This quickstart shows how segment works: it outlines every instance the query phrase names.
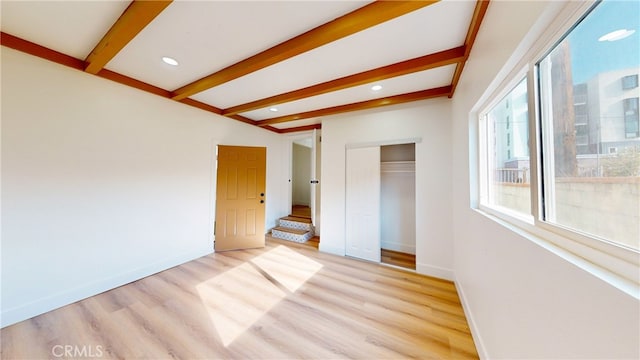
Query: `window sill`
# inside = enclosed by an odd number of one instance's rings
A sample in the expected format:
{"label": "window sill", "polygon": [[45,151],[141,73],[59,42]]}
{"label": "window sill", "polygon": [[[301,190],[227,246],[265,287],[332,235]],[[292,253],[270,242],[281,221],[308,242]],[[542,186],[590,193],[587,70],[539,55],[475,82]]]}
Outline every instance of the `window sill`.
{"label": "window sill", "polygon": [[507,220],[508,216],[500,213],[490,208],[476,209],[471,209],[482,215],[552,253],[631,296],[640,300],[640,271],[638,266],[639,254],[631,250],[622,249],[632,254],[628,258],[635,259],[635,263],[630,262],[581,243],[517,218]]}

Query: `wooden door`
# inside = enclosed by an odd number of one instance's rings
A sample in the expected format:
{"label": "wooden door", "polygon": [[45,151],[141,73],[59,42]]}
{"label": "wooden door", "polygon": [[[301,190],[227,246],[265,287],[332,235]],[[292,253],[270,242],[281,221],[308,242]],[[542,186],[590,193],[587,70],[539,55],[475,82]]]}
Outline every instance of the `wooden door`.
{"label": "wooden door", "polygon": [[380,263],[380,147],[363,148],[347,149],[346,158],[346,255]]}
{"label": "wooden door", "polygon": [[226,146],[219,145],[218,148],[215,235],[215,251],[221,251],[264,247],[265,243],[266,161],[266,147],[248,147]]}

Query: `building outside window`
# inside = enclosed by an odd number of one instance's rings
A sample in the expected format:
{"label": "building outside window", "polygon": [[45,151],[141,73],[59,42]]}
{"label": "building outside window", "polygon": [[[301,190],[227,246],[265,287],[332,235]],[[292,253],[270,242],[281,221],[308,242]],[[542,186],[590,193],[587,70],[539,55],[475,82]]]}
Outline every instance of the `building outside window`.
{"label": "building outside window", "polygon": [[[586,244],[599,241],[635,251],[640,250],[640,132],[638,75],[640,70],[640,2],[604,0],[596,3],[575,26],[548,48],[546,53],[526,59],[526,75],[517,75],[521,80],[487,102],[480,114],[480,207],[500,216],[516,217],[535,227],[562,234]],[[537,165],[531,170],[529,140],[535,151],[533,155]],[[529,111],[528,104],[535,104],[535,111]],[[530,137],[529,131],[540,132]]]}
{"label": "building outside window", "polygon": [[638,74],[634,74],[636,75],[632,75],[624,76],[622,79],[622,86],[623,90],[631,89],[639,87],[638,86]]}
{"label": "building outside window", "polygon": [[525,215],[530,214],[531,201],[529,192],[530,180],[529,165],[527,84],[526,80],[522,80],[499,102],[483,117],[487,128],[492,130],[486,135],[491,138],[493,146],[488,150],[487,154],[493,154],[486,161],[491,170],[486,174],[490,177],[486,184],[487,201],[493,206],[501,207]]}
{"label": "building outside window", "polygon": [[632,98],[624,99],[624,110],[625,132],[626,138],[635,138],[640,137],[640,121],[638,107],[639,102],[639,98]]}

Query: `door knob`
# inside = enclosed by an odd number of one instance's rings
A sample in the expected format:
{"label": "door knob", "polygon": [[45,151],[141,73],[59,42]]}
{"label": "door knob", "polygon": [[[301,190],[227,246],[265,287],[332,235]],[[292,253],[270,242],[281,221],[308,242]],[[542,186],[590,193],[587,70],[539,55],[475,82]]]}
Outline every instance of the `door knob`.
{"label": "door knob", "polygon": [[263,202],[264,204],[264,200],[260,200],[261,205]]}

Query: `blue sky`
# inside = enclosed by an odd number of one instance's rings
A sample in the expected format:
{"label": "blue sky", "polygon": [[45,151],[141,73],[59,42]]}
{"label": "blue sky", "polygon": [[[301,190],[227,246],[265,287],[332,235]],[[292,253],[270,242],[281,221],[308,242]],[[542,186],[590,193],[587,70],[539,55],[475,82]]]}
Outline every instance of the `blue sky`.
{"label": "blue sky", "polygon": [[[613,70],[635,67],[640,67],[640,0],[609,0],[601,3],[574,29],[568,37],[571,49],[573,80],[574,84],[586,82],[598,73]],[[597,41],[601,36],[619,29],[635,30],[635,33],[628,37],[617,41]]]}

